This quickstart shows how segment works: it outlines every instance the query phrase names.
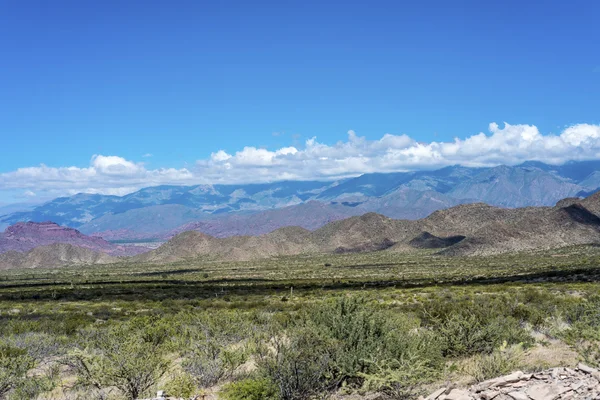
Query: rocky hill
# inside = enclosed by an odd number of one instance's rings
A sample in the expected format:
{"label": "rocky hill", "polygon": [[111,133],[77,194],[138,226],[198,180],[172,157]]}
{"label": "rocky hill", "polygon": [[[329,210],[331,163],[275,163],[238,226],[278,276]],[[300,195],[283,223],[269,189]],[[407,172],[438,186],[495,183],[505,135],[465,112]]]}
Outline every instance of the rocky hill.
{"label": "rocky hill", "polygon": [[21,222],[8,227],[3,233],[0,233],[0,254],[11,251],[22,252],[26,252],[40,246],[45,246],[57,243],[67,244],[96,252],[104,253],[113,256],[128,256],[140,254],[148,249],[140,247],[116,245],[108,242],[101,238],[87,236],[75,229],[62,226],[52,222],[45,222],[39,223],[29,222],[23,223]]}
{"label": "rocky hill", "polygon": [[376,213],[369,213],[330,223],[312,232],[301,228],[283,228],[264,235],[217,238],[197,232],[186,232],[176,236],[158,249],[137,257],[136,261],[153,262],[175,261],[193,257],[205,257],[230,260],[242,260],[309,253],[340,253],[384,250],[405,252],[425,248],[440,249],[440,254],[454,256],[486,255],[509,252],[544,249],[583,244],[600,244],[600,194],[576,201],[566,200],[553,207],[532,207],[513,209],[497,208],[480,203],[461,205],[435,213],[421,220],[395,220]]}
{"label": "rocky hill", "polygon": [[[132,257],[129,261],[160,263],[196,258],[219,260],[249,260],[280,256],[321,253],[344,253],[378,251],[409,252],[421,249],[436,249],[441,256],[469,256],[544,249],[587,244],[600,244],[600,193],[584,199],[570,198],[559,201],[555,207],[530,207],[511,209],[490,206],[482,203],[464,204],[438,211],[420,220],[393,219],[376,213],[368,213],[331,222],[313,231],[300,227],[285,227],[257,236],[239,235],[220,238],[197,231],[189,231],[178,234],[157,249]],[[89,263],[110,262],[110,259],[87,253],[72,253],[77,249],[115,256],[131,250],[107,242],[99,238],[90,238],[73,229],[64,228],[52,223],[39,224],[25,223],[8,228],[0,242],[5,250],[3,265],[30,266],[52,263],[49,253],[54,248],[65,254],[66,249],[58,247],[46,247],[42,253],[31,252],[24,256],[16,252],[30,249],[51,240],[55,242],[62,240],[72,246],[70,256],[59,256],[55,263]],[[317,215],[321,203],[306,203],[304,207],[315,207]],[[281,210],[276,210],[274,215],[281,215]],[[39,232],[35,235],[23,232]]]}
{"label": "rocky hill", "polygon": [[27,252],[10,251],[0,254],[0,269],[21,268],[58,267],[68,265],[85,265],[106,264],[116,262],[120,259],[103,253],[65,243],[55,243],[50,245],[37,247]]}

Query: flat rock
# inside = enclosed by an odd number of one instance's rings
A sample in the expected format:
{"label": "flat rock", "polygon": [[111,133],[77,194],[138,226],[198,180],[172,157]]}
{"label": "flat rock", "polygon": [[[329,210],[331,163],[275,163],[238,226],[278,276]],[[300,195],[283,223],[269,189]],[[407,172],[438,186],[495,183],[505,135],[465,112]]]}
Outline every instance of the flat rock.
{"label": "flat rock", "polygon": [[439,389],[431,394],[425,399],[427,400],[435,400],[439,398],[446,390],[445,386],[444,388]]}
{"label": "flat rock", "polygon": [[528,396],[524,392],[518,391],[513,391],[506,394],[509,396],[513,399],[516,400],[530,400]]}
{"label": "flat rock", "polygon": [[578,365],[578,369],[586,373],[591,374],[597,372],[598,372],[598,370],[594,368],[588,366],[582,363],[579,363]]}
{"label": "flat rock", "polygon": [[480,394],[481,399],[486,400],[491,400],[495,398],[502,393],[498,391],[486,391]]}
{"label": "flat rock", "polygon": [[521,380],[521,376],[523,376],[523,374],[521,371],[517,371],[509,375],[507,375],[501,378],[504,382],[503,384],[512,383],[517,382]]}
{"label": "flat rock", "polygon": [[555,385],[543,383],[541,384],[537,384],[528,388],[526,392],[529,397],[533,400],[555,400],[563,393],[571,389],[559,385]]}
{"label": "flat rock", "polygon": [[445,399],[448,400],[474,400],[469,391],[458,389],[453,389],[450,393],[446,395]]}

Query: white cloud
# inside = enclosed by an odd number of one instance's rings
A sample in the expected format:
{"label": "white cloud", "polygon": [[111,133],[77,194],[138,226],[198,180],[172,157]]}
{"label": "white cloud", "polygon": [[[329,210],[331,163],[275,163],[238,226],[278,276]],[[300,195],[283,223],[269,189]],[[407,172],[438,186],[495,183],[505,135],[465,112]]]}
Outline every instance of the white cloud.
{"label": "white cloud", "polygon": [[303,146],[293,146],[272,150],[248,146],[234,153],[218,150],[207,159],[198,160],[192,168],[147,169],[143,163],[137,163],[118,156],[93,155],[89,167],[49,167],[45,165],[22,168],[15,171],[0,174],[0,190],[18,190],[35,193],[40,197],[45,197],[83,192],[122,195],[146,186],[165,184],[230,183],[260,182],[287,179],[332,179],[368,173],[440,168],[449,165],[459,164],[467,166],[491,166],[501,164],[513,165],[529,160],[536,160],[554,164],[559,164],[571,160],[600,159],[600,125],[578,124],[567,127],[559,134],[542,134],[534,125],[516,125],[491,123],[488,128],[489,134],[480,133],[461,139],[457,138],[452,141],[421,143],[406,135],[385,134],[379,140],[368,140],[353,131],[348,132],[347,140],[330,145],[321,143],[314,137],[306,140]]}
{"label": "white cloud", "polygon": [[144,166],[117,156],[94,155],[91,159],[89,167],[84,168],[74,167],[50,167],[43,164],[36,167],[19,168],[15,171],[0,174],[0,190],[9,192],[18,189],[25,190],[25,195],[29,192],[44,198],[62,195],[69,195],[83,192],[122,195],[137,190],[142,187],[167,183],[182,184],[189,184],[195,182],[194,174],[185,168],[181,169],[165,168],[161,169],[147,170]]}
{"label": "white cloud", "polygon": [[106,175],[123,176],[135,176],[136,174],[140,174],[144,172],[144,168],[140,165],[138,165],[121,157],[115,156],[94,155],[91,161],[91,165],[95,172]]}
{"label": "white cloud", "polygon": [[144,158],[149,158],[153,157],[153,154],[151,153],[147,153],[142,156]]}

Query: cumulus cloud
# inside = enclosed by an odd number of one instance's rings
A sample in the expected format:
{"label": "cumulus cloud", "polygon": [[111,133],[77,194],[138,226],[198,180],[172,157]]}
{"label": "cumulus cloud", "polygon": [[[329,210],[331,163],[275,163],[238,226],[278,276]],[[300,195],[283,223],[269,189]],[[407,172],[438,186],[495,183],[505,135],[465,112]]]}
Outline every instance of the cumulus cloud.
{"label": "cumulus cloud", "polygon": [[140,163],[136,163],[117,156],[93,155],[89,167],[50,167],[43,164],[33,167],[20,168],[15,171],[0,174],[0,190],[7,191],[12,191],[16,189],[26,189],[25,193],[43,194],[43,197],[50,197],[60,195],[70,195],[83,192],[122,195],[137,190],[142,187],[162,184],[166,183],[183,184],[194,182],[194,174],[185,168],[181,169],[167,168],[148,170]]}
{"label": "cumulus cloud", "polygon": [[80,192],[122,195],[146,186],[165,184],[230,183],[244,183],[299,179],[333,179],[358,175],[363,173],[400,171],[439,168],[450,165],[478,166],[513,165],[529,160],[536,160],[558,165],[570,160],[600,159],[600,125],[578,124],[567,127],[559,134],[542,134],[535,125],[515,125],[490,123],[487,134],[480,133],[461,139],[445,142],[438,141],[422,143],[406,135],[385,134],[379,140],[369,140],[350,130],[346,139],[331,145],[321,143],[314,137],[293,146],[272,150],[250,146],[231,153],[221,150],[212,153],[209,158],[196,161],[192,167],[179,169],[170,168],[148,169],[142,164],[117,156],[93,155],[89,167],[49,167],[44,165],[22,168],[15,171],[0,174],[0,189],[11,190],[15,189],[55,194],[72,194]]}

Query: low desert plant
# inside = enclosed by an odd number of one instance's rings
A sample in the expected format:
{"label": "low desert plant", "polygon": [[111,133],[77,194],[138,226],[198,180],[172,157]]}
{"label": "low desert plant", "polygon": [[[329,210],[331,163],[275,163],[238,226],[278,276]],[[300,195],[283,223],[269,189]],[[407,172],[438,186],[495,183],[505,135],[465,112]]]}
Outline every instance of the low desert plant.
{"label": "low desert plant", "polygon": [[523,346],[519,344],[518,345],[508,346],[505,341],[503,345],[496,349],[491,354],[476,354],[464,367],[464,372],[473,377],[478,382],[479,382],[509,373],[519,368],[523,359]]}
{"label": "low desert plant", "polygon": [[190,375],[185,373],[181,373],[172,379],[168,381],[164,388],[165,392],[170,396],[173,396],[179,398],[191,398],[198,390],[198,389],[193,379]]}
{"label": "low desert plant", "polygon": [[248,378],[240,381],[230,383],[224,386],[219,393],[219,398],[225,400],[278,400],[277,389],[275,385],[271,381],[266,378]]}
{"label": "low desert plant", "polygon": [[332,388],[333,369],[332,356],[333,344],[313,329],[303,328],[290,332],[289,336],[283,338],[277,337],[273,338],[269,344],[259,347],[257,356],[259,371],[271,381],[277,389],[278,397],[282,400],[304,400],[309,399],[318,394],[322,394]]}
{"label": "low desert plant", "polygon": [[136,399],[153,387],[167,371],[170,363],[164,359],[162,346],[166,338],[154,335],[155,329],[143,324],[144,320],[134,319],[129,323],[121,324],[101,330],[91,330],[87,332],[83,341],[85,347],[74,350],[65,359],[65,363],[71,367],[77,375],[79,385],[86,387],[92,387],[101,390],[115,386],[127,399]]}
{"label": "low desert plant", "polygon": [[15,348],[0,344],[0,399],[8,398],[7,397],[9,393],[22,388],[26,385],[27,381],[26,373],[35,366],[34,359],[28,355],[25,350]]}

